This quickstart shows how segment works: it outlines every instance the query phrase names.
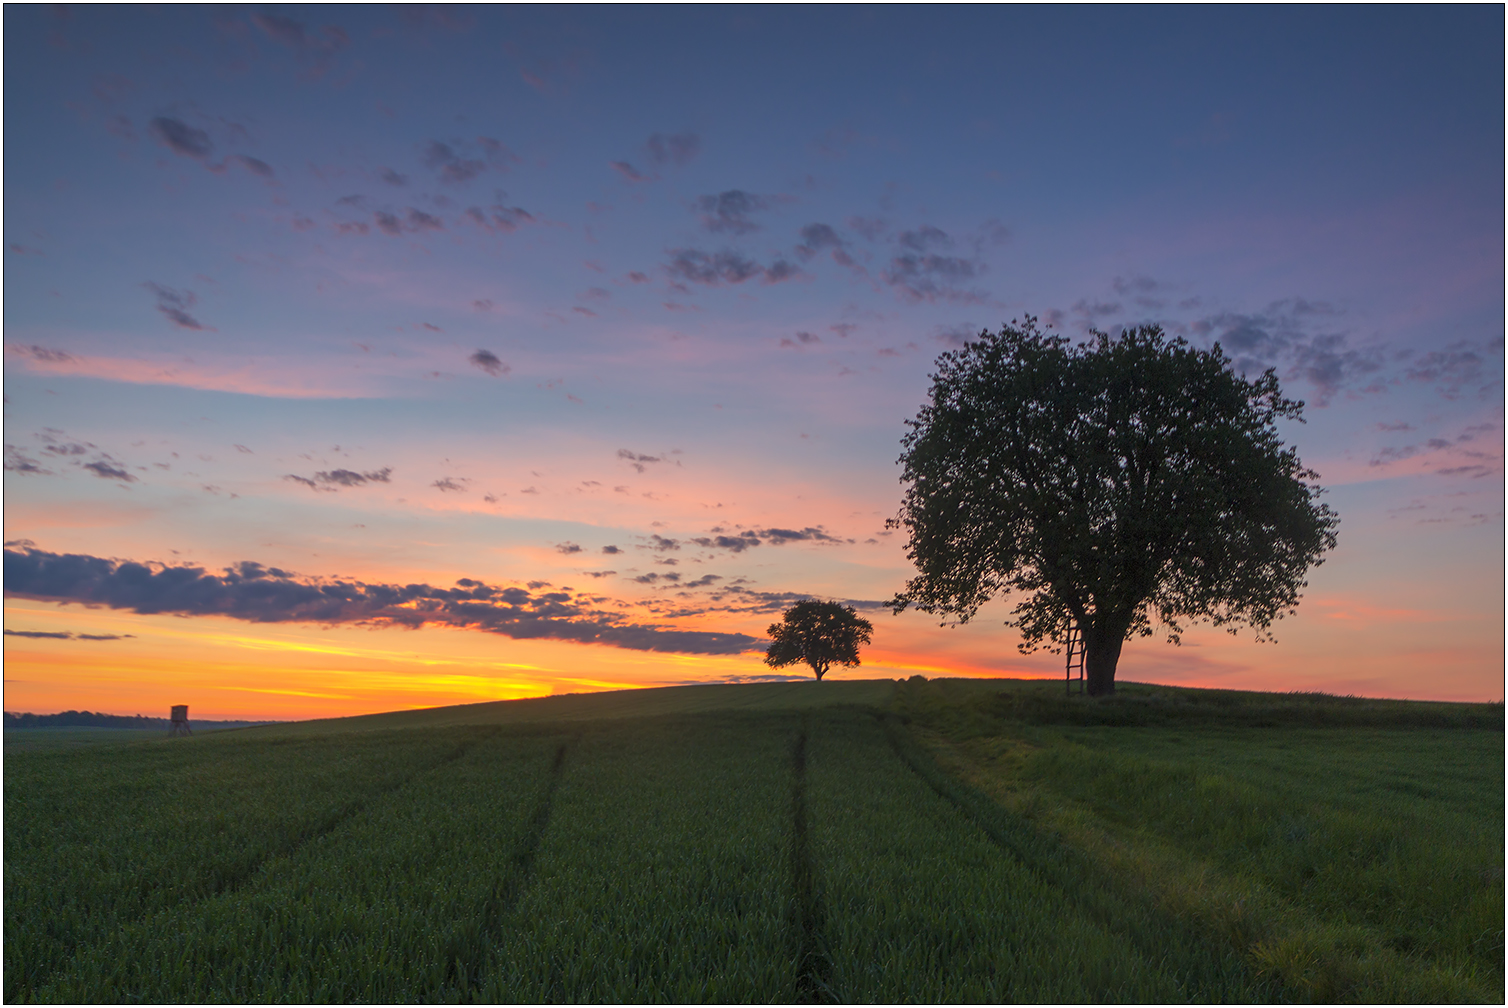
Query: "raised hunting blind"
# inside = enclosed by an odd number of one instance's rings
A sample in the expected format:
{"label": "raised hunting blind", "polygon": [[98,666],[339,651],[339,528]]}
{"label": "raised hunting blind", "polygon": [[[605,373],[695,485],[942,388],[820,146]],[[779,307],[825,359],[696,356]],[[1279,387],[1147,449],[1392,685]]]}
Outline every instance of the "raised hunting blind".
{"label": "raised hunting blind", "polygon": [[175,737],[181,735],[192,735],[189,725],[187,712],[188,705],[173,705],[170,710],[170,737]]}
{"label": "raised hunting blind", "polygon": [[1066,690],[1068,696],[1074,695],[1076,685],[1079,694],[1085,693],[1084,663],[1086,651],[1084,638],[1076,623],[1070,622],[1065,650],[1066,666],[1065,670]]}

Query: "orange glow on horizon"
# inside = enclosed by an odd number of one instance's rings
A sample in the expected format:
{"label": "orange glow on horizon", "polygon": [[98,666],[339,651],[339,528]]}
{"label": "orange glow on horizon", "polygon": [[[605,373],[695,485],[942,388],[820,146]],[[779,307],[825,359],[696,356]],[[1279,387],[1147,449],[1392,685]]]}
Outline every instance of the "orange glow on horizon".
{"label": "orange glow on horizon", "polygon": [[[34,631],[118,635],[119,639],[94,641],[6,637],[6,710],[47,713],[70,709],[161,716],[171,704],[188,703],[194,717],[205,720],[299,720],[583,692],[714,682],[756,681],[775,674],[806,678],[804,666],[772,671],[756,651],[735,655],[695,655],[640,651],[554,640],[518,640],[474,630],[432,627],[422,630],[243,622],[224,617],[174,617],[10,599],[6,602],[7,626]],[[1153,638],[1127,642],[1117,680],[1193,687],[1274,691],[1315,690],[1341,694],[1455,701],[1501,701],[1502,678],[1484,696],[1482,660],[1496,642],[1452,636],[1439,642],[1395,637],[1402,623],[1450,620],[1448,611],[1398,610],[1339,595],[1316,598],[1301,616],[1284,623],[1282,644],[1260,644],[1207,628],[1194,629],[1179,648]],[[875,617],[877,643],[865,650],[861,667],[831,671],[830,679],[980,678],[1062,679],[1062,656],[1043,651],[1023,656],[992,627],[938,627],[930,616]],[[734,623],[687,619],[683,627],[758,633],[771,617],[751,614]]]}

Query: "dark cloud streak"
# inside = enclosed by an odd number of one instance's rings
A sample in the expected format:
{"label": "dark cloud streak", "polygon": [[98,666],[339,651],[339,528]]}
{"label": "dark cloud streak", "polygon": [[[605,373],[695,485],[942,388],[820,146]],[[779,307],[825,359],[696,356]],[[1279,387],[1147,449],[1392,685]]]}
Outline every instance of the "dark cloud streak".
{"label": "dark cloud streak", "polygon": [[110,607],[144,614],[217,615],[257,623],[304,623],[417,628],[428,625],[477,630],[519,639],[555,639],[641,650],[701,654],[733,654],[756,649],[756,639],[743,634],[675,630],[661,626],[625,623],[621,614],[593,608],[586,598],[563,591],[538,592],[517,587],[501,588],[463,577],[450,589],[421,584],[385,585],[338,579],[309,579],[247,561],[213,575],[201,568],[111,560],[87,555],[55,554],[27,547],[4,551],[4,584],[7,597]]}

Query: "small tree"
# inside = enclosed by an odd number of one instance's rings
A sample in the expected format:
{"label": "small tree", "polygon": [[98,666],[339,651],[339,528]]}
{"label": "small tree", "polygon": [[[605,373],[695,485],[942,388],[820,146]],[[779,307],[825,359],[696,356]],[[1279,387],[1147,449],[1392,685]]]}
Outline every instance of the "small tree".
{"label": "small tree", "polygon": [[1277,418],[1301,419],[1302,403],[1283,398],[1272,369],[1252,382],[1234,373],[1219,346],[1202,352],[1150,325],[1074,346],[1061,336],[1042,334],[1031,317],[940,357],[930,397],[903,440],[903,481],[909,483],[896,524],[909,530],[908,554],[920,572],[890,604],[897,613],[910,605],[966,622],[984,602],[1002,591],[1018,597],[1010,622],[1021,630],[1023,653],[1048,640],[1061,647],[1074,626],[1082,633],[1088,694],[1110,694],[1123,640],[1152,633],[1151,616],[1161,620],[1175,645],[1187,620],[1249,625],[1268,640],[1272,622],[1296,606],[1306,569],[1335,545],[1338,519],[1306,481],[1316,477],[1276,435]]}
{"label": "small tree", "polygon": [[782,622],[770,626],[767,631],[773,642],[766,653],[765,662],[774,669],[801,662],[809,663],[819,682],[834,663],[853,668],[860,665],[858,650],[860,644],[870,644],[873,624],[858,616],[853,608],[829,601],[806,600],[797,603],[784,612]]}

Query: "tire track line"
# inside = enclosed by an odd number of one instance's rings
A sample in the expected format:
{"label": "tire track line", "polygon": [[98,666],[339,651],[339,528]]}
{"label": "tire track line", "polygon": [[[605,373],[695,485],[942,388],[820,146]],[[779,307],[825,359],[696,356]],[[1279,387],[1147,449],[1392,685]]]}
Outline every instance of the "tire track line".
{"label": "tire track line", "polygon": [[793,898],[790,904],[790,911],[796,971],[796,988],[794,1002],[800,1004],[818,1004],[837,1003],[838,999],[831,989],[832,962],[824,941],[825,915],[812,854],[807,797],[807,759],[808,725],[804,721],[794,743],[792,752],[793,772],[791,868]]}
{"label": "tire track line", "polygon": [[[263,853],[250,862],[225,873],[197,890],[182,894],[172,911],[180,916],[187,907],[234,892],[249,882],[267,865],[278,858],[291,857],[310,843],[333,832],[370,804],[405,787],[417,779],[463,758],[480,739],[474,738],[460,741],[455,749],[431,764],[384,785],[379,785],[362,797],[337,808],[305,827],[297,830],[284,842]],[[59,939],[61,961],[27,979],[25,989],[14,991],[15,998],[31,1000],[69,965],[81,949],[93,944],[94,940],[71,934]],[[118,923],[116,933],[121,933],[164,911],[162,907],[147,907]],[[499,729],[493,728],[486,737],[494,736]],[[7,990],[6,999],[11,1000],[14,992]]]}
{"label": "tire track line", "polygon": [[562,779],[568,749],[579,740],[578,736],[559,744],[554,754],[545,783],[528,818],[522,834],[512,853],[506,860],[492,891],[479,907],[480,929],[470,948],[452,958],[451,965],[441,991],[431,993],[432,998],[441,998],[446,988],[457,989],[463,1002],[475,1002],[486,975],[489,956],[499,943],[503,923],[516,909],[531,879],[536,855],[551,818],[555,797]]}

